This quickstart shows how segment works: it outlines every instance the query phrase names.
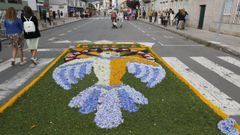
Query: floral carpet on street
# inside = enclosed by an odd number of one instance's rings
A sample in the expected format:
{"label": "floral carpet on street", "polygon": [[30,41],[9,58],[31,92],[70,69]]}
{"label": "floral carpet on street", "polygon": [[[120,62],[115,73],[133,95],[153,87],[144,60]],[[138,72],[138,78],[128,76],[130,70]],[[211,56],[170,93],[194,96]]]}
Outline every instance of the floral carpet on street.
{"label": "floral carpet on street", "polygon": [[130,134],[139,135],[207,135],[222,135],[222,133],[229,135],[237,135],[238,132],[234,126],[237,122],[233,119],[226,119],[224,120],[211,109],[184,83],[163,63],[153,50],[143,45],[135,44],[81,44],[76,47],[66,50],[49,66],[44,74],[33,86],[29,87],[27,92],[22,95],[13,105],[8,107],[3,113],[0,113],[0,132],[5,135],[46,134],[60,134],[73,135],[77,134],[88,135],[126,135]]}
{"label": "floral carpet on street", "polygon": [[138,110],[137,104],[145,105],[148,104],[148,100],[143,94],[136,90],[132,87],[122,82],[122,78],[126,72],[132,73],[135,77],[140,79],[149,89],[154,87],[161,82],[164,78],[166,73],[162,66],[155,62],[155,58],[149,53],[147,48],[112,48],[102,48],[94,47],[88,48],[75,48],[70,51],[70,53],[65,56],[65,63],[56,68],[53,73],[53,77],[57,84],[66,90],[70,90],[72,84],[78,84],[78,79],[82,80],[86,74],[90,74],[92,70],[99,80],[92,86],[79,93],[77,96],[73,97],[68,106],[72,108],[80,108],[79,111],[80,113],[85,114],[91,113],[96,111],[94,120],[99,127],[104,128],[113,128],[118,126],[125,121],[122,116],[121,108],[122,109],[129,112],[137,112]]}

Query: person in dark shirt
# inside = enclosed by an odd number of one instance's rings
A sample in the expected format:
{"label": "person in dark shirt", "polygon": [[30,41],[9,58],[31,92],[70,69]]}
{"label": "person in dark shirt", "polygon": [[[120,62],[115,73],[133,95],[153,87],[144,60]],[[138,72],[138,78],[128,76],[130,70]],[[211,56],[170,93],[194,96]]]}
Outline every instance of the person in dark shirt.
{"label": "person in dark shirt", "polygon": [[26,19],[30,20],[29,19],[31,18],[31,21],[34,23],[35,27],[35,32],[31,32],[27,33],[24,31],[24,37],[26,40],[26,41],[28,48],[31,52],[31,60],[34,65],[35,65],[39,64],[37,62],[36,56],[39,42],[40,35],[41,37],[40,32],[38,28],[38,21],[36,17],[36,15],[35,17],[32,10],[29,6],[25,6],[24,9],[23,18],[21,18],[23,23],[26,21],[27,21]]}

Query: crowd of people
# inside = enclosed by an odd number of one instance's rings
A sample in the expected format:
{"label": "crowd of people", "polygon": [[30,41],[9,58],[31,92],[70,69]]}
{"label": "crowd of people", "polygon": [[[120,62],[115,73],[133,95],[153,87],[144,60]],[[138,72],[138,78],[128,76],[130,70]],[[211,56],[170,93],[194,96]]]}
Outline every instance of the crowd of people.
{"label": "crowd of people", "polygon": [[17,13],[15,9],[13,7],[9,7],[6,11],[3,24],[5,28],[5,32],[6,36],[10,41],[10,44],[12,48],[12,57],[10,65],[15,66],[16,62],[17,55],[19,52],[20,61],[20,65],[24,65],[26,62],[24,59],[24,55],[23,51],[25,41],[31,54],[31,58],[30,59],[34,66],[38,64],[37,57],[37,52],[39,41],[40,36],[41,36],[40,32],[38,28],[38,20],[36,16],[34,16],[34,14],[32,10],[29,6],[25,6],[22,11],[21,17],[17,17]]}
{"label": "crowd of people", "polygon": [[182,29],[181,30],[185,28],[186,16],[188,15],[187,11],[184,10],[186,9],[179,9],[179,10],[175,15],[175,13],[171,8],[169,9],[163,10],[157,11],[159,12],[155,11],[149,10],[147,14],[147,16],[146,17],[146,13],[147,12],[143,11],[142,16],[145,20],[148,16],[149,22],[153,23],[152,22],[160,24],[166,27],[168,26],[166,25],[172,25],[170,26],[176,25],[177,30],[178,29]]}
{"label": "crowd of people", "polygon": [[54,19],[58,18],[59,19],[63,16],[63,12],[59,10],[56,11],[58,12],[50,10],[43,13],[43,19],[45,23],[48,21],[49,25],[52,25],[53,18]]}

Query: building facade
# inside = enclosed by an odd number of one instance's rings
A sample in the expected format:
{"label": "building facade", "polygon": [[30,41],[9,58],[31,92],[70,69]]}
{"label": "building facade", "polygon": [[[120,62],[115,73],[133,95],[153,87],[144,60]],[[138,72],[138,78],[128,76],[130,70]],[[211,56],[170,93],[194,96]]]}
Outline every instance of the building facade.
{"label": "building facade", "polygon": [[28,0],[0,0],[0,21],[1,23],[5,14],[5,10],[10,7],[14,7],[17,11],[19,16],[21,14],[21,10],[22,10],[24,6],[28,4],[27,1]]}
{"label": "building facade", "polygon": [[70,17],[74,16],[78,15],[77,16],[81,14],[85,11],[86,7],[86,5],[87,5],[85,0],[68,0],[68,14]]}
{"label": "building facade", "polygon": [[[54,12],[58,15],[59,13],[60,17],[63,18],[65,18],[63,17],[68,16],[68,1],[66,0],[49,0],[49,10],[53,11]],[[60,15],[61,14],[62,12],[62,15]]]}
{"label": "building facade", "polygon": [[147,1],[144,5],[148,11],[150,9],[157,11],[161,10],[165,10],[171,8],[177,13],[178,9],[182,9],[183,8],[187,11],[189,15],[187,18],[187,25],[191,27],[212,31],[217,31],[219,27],[218,28],[220,20],[221,22],[221,33],[230,34],[230,35],[239,36],[240,38],[240,0],[158,0],[154,1],[144,0]]}

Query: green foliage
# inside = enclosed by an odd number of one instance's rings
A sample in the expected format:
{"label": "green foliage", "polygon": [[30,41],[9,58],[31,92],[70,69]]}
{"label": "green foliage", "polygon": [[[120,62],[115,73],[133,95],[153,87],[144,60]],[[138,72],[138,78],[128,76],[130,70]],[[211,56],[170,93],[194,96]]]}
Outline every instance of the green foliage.
{"label": "green foliage", "polygon": [[95,6],[91,3],[88,3],[88,5],[87,9],[94,10],[96,10]]}

